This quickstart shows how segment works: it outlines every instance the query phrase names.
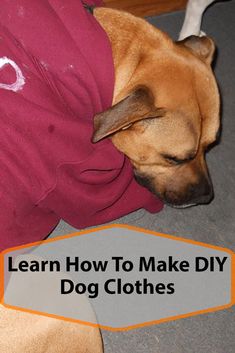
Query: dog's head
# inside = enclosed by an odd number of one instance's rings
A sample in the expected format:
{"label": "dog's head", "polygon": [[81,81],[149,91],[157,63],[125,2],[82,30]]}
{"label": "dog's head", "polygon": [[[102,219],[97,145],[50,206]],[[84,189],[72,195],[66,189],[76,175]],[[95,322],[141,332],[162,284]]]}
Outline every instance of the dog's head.
{"label": "dog's head", "polygon": [[134,173],[137,181],[157,195],[168,204],[180,207],[210,202],[213,196],[213,190],[205,159],[206,150],[216,141],[220,124],[219,113],[219,95],[215,79],[211,69],[211,63],[214,52],[214,45],[212,40],[207,37],[198,38],[193,36],[182,41],[163,48],[155,55],[155,50],[141,58],[134,76],[128,86],[122,91],[117,103],[107,111],[96,115],[94,122],[94,128],[93,143],[109,136],[116,147],[129,158],[134,168]]}

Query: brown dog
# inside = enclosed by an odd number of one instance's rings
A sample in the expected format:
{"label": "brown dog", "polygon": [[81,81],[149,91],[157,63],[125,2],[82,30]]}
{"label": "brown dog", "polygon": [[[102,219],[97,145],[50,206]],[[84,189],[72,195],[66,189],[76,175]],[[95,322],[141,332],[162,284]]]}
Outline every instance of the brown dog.
{"label": "brown dog", "polygon": [[175,43],[166,35],[143,20],[122,12],[100,8],[95,11],[95,16],[109,36],[112,46],[115,67],[116,81],[114,95],[113,107],[95,117],[95,129],[93,141],[96,142],[110,135],[114,145],[128,157],[133,165],[136,178],[138,182],[145,186],[170,205],[182,207],[200,203],[208,203],[212,199],[213,191],[204,156],[205,152],[210,145],[215,142],[220,123],[219,118],[219,96],[217,86],[210,66],[212,61],[215,47],[212,40],[207,37],[190,37],[180,42]]}
{"label": "brown dog", "polygon": [[[212,196],[212,188],[204,157],[207,147],[215,141],[219,126],[219,94],[210,65],[213,57],[214,47],[213,41],[206,37],[200,38],[192,37],[176,44],[167,36],[143,20],[123,12],[100,8],[95,10],[95,16],[108,34],[112,45],[116,77],[113,107],[95,117],[95,130],[93,139],[95,143],[109,135],[117,148],[128,156],[133,165],[137,179],[168,203],[178,206],[209,202]],[[46,352],[67,353],[98,353],[103,351],[101,338],[98,329],[65,322],[58,320],[14,311],[0,307],[0,339],[2,351],[6,353],[42,353]]]}

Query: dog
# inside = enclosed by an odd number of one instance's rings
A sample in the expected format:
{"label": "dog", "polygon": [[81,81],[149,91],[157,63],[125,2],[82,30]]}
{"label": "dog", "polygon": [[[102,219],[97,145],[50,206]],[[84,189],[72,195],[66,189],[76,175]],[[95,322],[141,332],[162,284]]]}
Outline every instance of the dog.
{"label": "dog", "polygon": [[[208,147],[216,141],[220,125],[220,102],[218,88],[211,67],[215,49],[213,41],[209,38],[192,36],[175,43],[166,35],[143,20],[124,12],[103,8],[96,8],[93,14],[108,34],[112,47],[116,78],[114,92],[113,105],[110,109],[95,116],[93,142],[97,143],[103,139],[110,138],[113,144],[130,159],[137,180],[170,205],[181,207],[210,202],[213,195],[213,190],[205,159],[205,153]],[[1,347],[4,353],[35,353],[52,352],[61,353],[65,352],[74,353],[101,353],[103,349],[99,329],[67,323],[63,321],[15,311],[0,306],[1,322]],[[27,338],[22,332],[27,328]]]}
{"label": "dog", "polygon": [[204,156],[208,148],[216,141],[220,124],[220,102],[218,88],[211,67],[215,49],[213,41],[207,37],[191,36],[175,43],[167,36],[143,20],[122,12],[97,8],[94,14],[108,34],[111,42],[114,58],[116,80],[113,105],[110,109],[95,116],[93,142],[97,142],[105,138],[110,137],[114,145],[129,158],[133,166],[136,180],[168,204],[177,207],[187,207],[192,205],[209,203],[213,197],[213,188]]}

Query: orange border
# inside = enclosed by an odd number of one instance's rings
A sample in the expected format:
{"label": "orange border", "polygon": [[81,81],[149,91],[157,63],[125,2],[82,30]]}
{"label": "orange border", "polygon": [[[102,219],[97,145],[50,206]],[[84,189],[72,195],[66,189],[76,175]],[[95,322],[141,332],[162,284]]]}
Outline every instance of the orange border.
{"label": "orange border", "polygon": [[[0,284],[0,304],[7,308],[39,315],[71,322],[93,327],[98,327],[102,329],[113,331],[126,331],[142,327],[166,322],[203,314],[223,310],[235,305],[235,253],[230,249],[217,246],[192,240],[148,230],[138,227],[122,224],[111,224],[73,233],[68,235],[61,236],[51,239],[30,243],[29,244],[10,248],[0,253],[0,276],[3,280]],[[55,242],[56,241],[67,239],[77,236],[93,233],[101,230],[110,229],[112,228],[123,228],[132,230],[177,241],[191,244],[203,247],[209,248],[228,253],[231,257],[231,302],[224,305],[180,315],[173,316],[158,320],[146,322],[125,327],[117,328],[82,321],[61,316],[28,309],[21,308],[16,306],[5,304],[4,301],[4,255],[10,252],[24,248],[28,248],[34,246],[38,246],[42,244]]]}

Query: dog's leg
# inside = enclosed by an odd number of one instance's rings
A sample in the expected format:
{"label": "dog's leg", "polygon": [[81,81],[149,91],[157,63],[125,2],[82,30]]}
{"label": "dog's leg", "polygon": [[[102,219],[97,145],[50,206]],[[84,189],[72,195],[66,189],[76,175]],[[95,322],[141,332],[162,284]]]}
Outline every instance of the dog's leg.
{"label": "dog's leg", "polygon": [[214,0],[189,0],[187,5],[185,17],[182,29],[181,30],[179,36],[179,40],[182,40],[187,37],[191,35],[201,36],[206,34],[205,33],[201,31],[201,23],[203,14],[206,9]]}
{"label": "dog's leg", "polygon": [[[103,353],[103,347],[101,335],[99,328],[87,326],[77,323],[69,322],[54,318],[19,311],[7,308],[0,304],[0,352],[5,353]],[[7,286],[5,290],[6,293],[14,293],[16,287],[18,292],[15,293],[20,304],[27,293],[30,293],[27,301],[32,308],[39,293],[42,307],[46,306],[48,302],[47,292],[38,290],[38,282],[39,278],[37,276],[27,277],[28,281],[19,274],[15,276],[13,272],[10,278]],[[95,314],[91,305],[85,296],[77,296],[77,294],[71,293],[67,308],[69,312],[81,306],[87,314],[91,322],[95,323],[96,319]],[[57,288],[58,282],[62,277],[64,273],[53,273],[53,277],[48,276],[48,284],[52,288]],[[19,256],[15,260],[15,264],[19,263],[22,259],[30,261],[33,259],[42,260],[39,256],[29,254],[25,254],[23,257]],[[43,285],[46,286],[47,282],[43,281]],[[33,291],[29,290],[30,286]]]}
{"label": "dog's leg", "polygon": [[26,313],[6,308],[0,305],[0,342],[1,352],[8,353],[93,353],[103,353],[102,341],[99,329],[74,323],[70,323],[65,321],[45,317],[34,314]]}

